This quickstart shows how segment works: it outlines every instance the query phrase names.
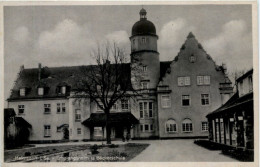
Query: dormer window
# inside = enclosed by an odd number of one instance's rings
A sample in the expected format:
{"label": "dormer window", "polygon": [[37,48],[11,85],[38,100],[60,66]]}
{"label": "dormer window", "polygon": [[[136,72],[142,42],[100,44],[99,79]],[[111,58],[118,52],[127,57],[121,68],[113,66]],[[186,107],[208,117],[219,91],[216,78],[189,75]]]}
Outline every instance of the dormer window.
{"label": "dormer window", "polygon": [[44,95],[44,88],[43,87],[39,87],[38,90],[38,95]]}
{"label": "dormer window", "polygon": [[64,82],[63,82],[59,84],[58,84],[56,88],[56,93],[60,95],[66,95],[66,93],[70,91],[70,88],[68,84]]}
{"label": "dormer window", "polygon": [[65,94],[66,92],[66,86],[62,86],[61,91],[62,94]]}
{"label": "dormer window", "polygon": [[20,96],[25,96],[26,90],[26,88],[21,88],[20,91]]}

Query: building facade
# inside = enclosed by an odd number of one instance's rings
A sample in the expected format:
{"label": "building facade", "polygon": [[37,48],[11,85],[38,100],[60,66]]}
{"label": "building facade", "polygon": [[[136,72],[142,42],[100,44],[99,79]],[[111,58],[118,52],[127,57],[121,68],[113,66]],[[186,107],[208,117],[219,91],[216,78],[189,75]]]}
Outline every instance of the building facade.
{"label": "building facade", "polygon": [[253,86],[253,70],[250,70],[242,76],[237,79],[236,82],[237,88],[237,92],[222,106],[216,110],[207,115],[208,120],[209,124],[209,138],[211,141],[238,148],[253,149],[254,147],[254,121]]}
{"label": "building facade", "polygon": [[[232,90],[231,83],[226,74],[226,67],[217,65],[198,42],[192,33],[189,34],[180,51],[173,61],[165,62],[160,62],[157,42],[159,38],[154,24],[146,18],[146,12],[143,8],[140,12],[140,20],[133,25],[130,39],[131,43],[131,61],[128,65],[130,70],[126,75],[131,81],[131,86],[136,90],[140,90],[141,93],[133,99],[128,97],[117,102],[113,107],[111,111],[112,129],[111,138],[121,138],[124,132],[130,134],[131,138],[165,138],[188,137],[204,137],[208,136],[208,124],[205,116],[211,111],[218,108],[228,100],[232,94]],[[9,108],[14,108],[17,113],[32,125],[30,140],[35,141],[83,140],[101,140],[106,138],[104,113],[94,102],[89,99],[73,99],[73,92],[76,82],[75,76],[80,72],[79,67],[57,67],[51,68],[38,66],[40,67],[32,69],[21,69],[10,97],[8,101]]]}

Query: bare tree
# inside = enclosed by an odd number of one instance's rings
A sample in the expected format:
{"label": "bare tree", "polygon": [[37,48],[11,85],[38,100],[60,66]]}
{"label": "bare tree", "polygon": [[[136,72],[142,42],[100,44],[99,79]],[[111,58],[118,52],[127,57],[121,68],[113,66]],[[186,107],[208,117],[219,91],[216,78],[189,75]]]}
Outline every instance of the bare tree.
{"label": "bare tree", "polygon": [[131,84],[130,73],[130,65],[128,61],[127,57],[123,49],[119,48],[115,43],[111,44],[107,43],[103,48],[98,45],[97,50],[93,51],[92,55],[95,59],[97,65],[82,66],[80,70],[80,78],[78,82],[77,87],[75,90],[75,95],[79,98],[90,98],[90,100],[96,103],[98,107],[102,109],[106,116],[106,132],[107,144],[111,144],[111,138],[110,111],[114,104],[119,100],[129,96],[129,92],[133,92]]}

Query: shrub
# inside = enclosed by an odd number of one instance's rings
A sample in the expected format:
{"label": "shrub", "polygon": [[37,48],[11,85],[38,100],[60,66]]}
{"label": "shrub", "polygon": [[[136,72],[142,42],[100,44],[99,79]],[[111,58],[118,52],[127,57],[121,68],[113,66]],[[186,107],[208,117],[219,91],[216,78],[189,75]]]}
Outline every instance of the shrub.
{"label": "shrub", "polygon": [[24,156],[31,156],[31,152],[25,152]]}
{"label": "shrub", "polygon": [[98,146],[96,144],[92,146],[91,145],[91,150],[92,154],[97,154],[100,153],[96,150],[98,150]]}
{"label": "shrub", "polygon": [[120,155],[119,151],[116,150],[112,150],[112,152],[108,152],[108,155],[112,157],[117,157],[118,156],[119,157]]}
{"label": "shrub", "polygon": [[127,157],[127,153],[123,152],[121,152],[120,155],[120,157]]}
{"label": "shrub", "polygon": [[107,147],[111,148],[116,148],[120,146],[118,145],[112,144]]}

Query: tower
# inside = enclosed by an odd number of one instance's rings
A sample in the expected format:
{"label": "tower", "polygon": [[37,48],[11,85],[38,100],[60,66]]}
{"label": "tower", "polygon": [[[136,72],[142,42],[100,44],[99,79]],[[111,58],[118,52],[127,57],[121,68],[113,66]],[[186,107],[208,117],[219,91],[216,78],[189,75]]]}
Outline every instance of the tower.
{"label": "tower", "polygon": [[131,81],[134,89],[155,89],[158,83],[160,72],[160,67],[159,54],[157,50],[157,43],[158,37],[156,34],[156,29],[153,23],[146,19],[146,14],[147,14],[146,10],[142,8],[140,11],[140,20],[135,23],[132,28],[132,34],[130,38],[131,44]]}

